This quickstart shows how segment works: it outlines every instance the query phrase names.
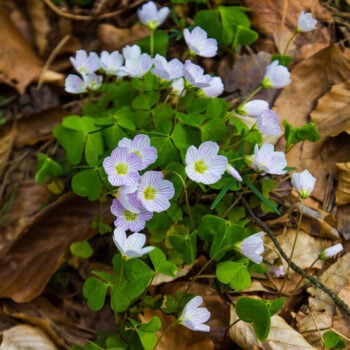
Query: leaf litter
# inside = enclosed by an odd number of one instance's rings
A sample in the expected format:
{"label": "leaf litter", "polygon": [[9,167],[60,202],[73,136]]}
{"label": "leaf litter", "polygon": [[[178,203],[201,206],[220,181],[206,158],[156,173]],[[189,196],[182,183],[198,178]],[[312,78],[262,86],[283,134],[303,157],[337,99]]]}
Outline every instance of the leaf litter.
{"label": "leaf litter", "polygon": [[[95,322],[88,322],[91,314],[67,292],[75,294],[81,285],[72,281],[86,276],[70,275],[61,295],[52,296],[52,278],[64,278],[59,268],[69,263],[74,264],[81,275],[85,275],[89,269],[82,262],[69,260],[69,247],[71,242],[89,239],[97,234],[91,225],[99,206],[68,194],[54,194],[45,187],[35,184],[32,179],[35,172],[35,155],[43,146],[55,152],[51,130],[71,110],[62,107],[62,83],[68,66],[66,57],[80,46],[86,49],[117,49],[149,34],[143,28],[131,25],[135,18],[126,16],[113,21],[100,21],[82,35],[82,31],[89,28],[86,23],[78,30],[74,19],[52,12],[48,7],[29,0],[25,2],[30,23],[22,22],[23,28],[34,28],[31,42],[16,27],[8,10],[27,13],[5,0],[5,7],[0,7],[0,72],[2,81],[8,88],[9,95],[27,97],[29,109],[9,104],[6,114],[7,124],[1,134],[0,151],[2,187],[0,198],[3,207],[1,220],[2,232],[0,239],[0,281],[2,338],[1,349],[26,347],[40,349],[66,348],[75,342],[83,344],[85,338],[93,338],[101,325],[113,324],[113,316],[103,309],[104,320],[92,317]],[[292,84],[278,94],[270,92],[266,97],[277,114],[297,126],[314,119],[323,137],[316,143],[304,142],[288,151],[288,163],[301,170],[307,168],[317,176],[317,186],[309,210],[322,212],[321,218],[312,216],[304,219],[295,261],[306,269],[321,250],[342,234],[350,233],[349,184],[349,105],[350,57],[348,51],[332,43],[330,29],[325,26],[320,30],[300,36],[288,54],[294,55],[296,64],[291,70]],[[219,65],[219,70],[226,79],[226,90],[234,101],[247,93],[277,48],[283,48],[295,25],[295,21],[300,11],[310,9],[318,19],[333,26],[333,15],[321,1],[257,1],[245,0],[241,4],[252,8],[251,21],[261,35],[255,47],[259,54],[241,55],[235,61]],[[318,328],[325,329],[333,328],[349,338],[348,320],[336,310],[333,303],[319,290],[308,288],[308,302],[301,305],[291,304],[299,309],[285,311],[279,316],[273,316],[270,336],[265,343],[258,342],[249,324],[239,322],[228,329],[230,339],[244,349],[309,349],[320,348]],[[237,320],[232,300],[223,302],[217,293],[203,284],[196,284],[197,294],[203,295],[207,306],[214,314],[212,326],[216,348],[224,348],[225,329],[229,303],[231,323]],[[328,287],[336,291],[345,301],[349,301],[349,255],[346,254],[325,270],[326,264],[315,265],[315,271],[324,271],[318,276]],[[169,349],[169,344],[177,348],[212,350],[215,346],[211,337],[196,336],[179,326],[165,337],[159,348]],[[59,103],[53,103],[40,111],[35,105],[31,90],[40,79],[59,93]],[[272,278],[272,282],[255,280],[247,293],[272,297],[278,292],[282,280]],[[67,45],[59,51],[48,69],[43,68],[50,53],[52,42],[57,45],[64,35],[74,35],[74,50]],[[289,228],[279,235],[279,240],[287,252],[296,231]],[[170,294],[187,287],[173,281],[166,284]],[[291,292],[298,280],[291,276],[284,291]],[[155,315],[154,311],[147,310],[140,320],[145,322]],[[264,257],[272,262],[278,261],[278,256],[272,252]],[[58,301],[67,312],[63,316],[52,300]],[[55,30],[62,36],[50,42],[49,38]],[[133,9],[132,2],[124,1],[125,11]],[[29,335],[26,343],[17,335],[21,333]],[[303,282],[298,293],[305,293],[307,285]],[[82,17],[90,15],[82,12],[76,15]],[[43,89],[36,93],[44,98]],[[293,321],[294,327],[287,324],[286,320]],[[60,23],[59,32],[53,23]],[[167,316],[159,315],[167,323]],[[101,213],[107,216],[105,207]]]}

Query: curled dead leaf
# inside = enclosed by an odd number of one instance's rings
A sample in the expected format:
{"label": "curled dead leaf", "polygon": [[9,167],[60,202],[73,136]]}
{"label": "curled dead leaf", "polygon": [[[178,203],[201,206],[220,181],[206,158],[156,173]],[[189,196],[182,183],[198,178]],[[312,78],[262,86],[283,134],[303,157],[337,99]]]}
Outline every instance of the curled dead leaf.
{"label": "curled dead leaf", "polygon": [[52,341],[48,338],[46,334],[38,328],[27,325],[18,325],[6,330],[2,332],[2,342],[0,346],[0,350],[56,350],[57,348]]}
{"label": "curled dead leaf", "polygon": [[338,170],[338,184],[336,192],[336,204],[338,205],[342,205],[350,203],[350,162],[346,162],[348,163],[337,163],[336,166]]}

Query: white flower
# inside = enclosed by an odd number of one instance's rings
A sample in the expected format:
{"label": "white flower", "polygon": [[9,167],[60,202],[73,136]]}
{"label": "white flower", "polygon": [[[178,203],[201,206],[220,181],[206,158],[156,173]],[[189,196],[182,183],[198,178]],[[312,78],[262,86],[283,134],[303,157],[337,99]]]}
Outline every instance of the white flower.
{"label": "white flower", "polygon": [[340,243],[337,244],[327,248],[322,252],[319,255],[319,259],[324,260],[328,259],[326,258],[331,258],[338,254],[339,253],[343,251],[343,245]]}
{"label": "white flower", "polygon": [[284,66],[278,64],[280,63],[276,60],[267,66],[265,75],[262,82],[262,86],[265,88],[277,88],[275,89],[281,88],[286,86],[291,82],[289,70]]}
{"label": "white flower", "polygon": [[70,60],[73,66],[76,70],[77,71],[82,74],[90,73],[94,73],[96,71],[100,68],[100,60],[98,56],[95,52],[90,52],[88,56],[87,52],[84,50],[77,50],[75,58],[70,56]]}
{"label": "white flower", "polygon": [[238,245],[240,252],[247,257],[252,261],[257,264],[261,263],[263,259],[261,255],[264,251],[264,246],[262,238],[265,234],[265,232],[258,232],[246,238],[241,242]]}
{"label": "white flower", "polygon": [[119,186],[123,185],[132,186],[138,180],[139,176],[139,171],[142,165],[140,157],[133,153],[129,153],[128,149],[119,147],[117,147],[112,151],[111,155],[105,158],[103,162],[103,167],[105,171],[108,176],[108,180],[112,186]]}
{"label": "white flower", "polygon": [[183,77],[183,64],[181,61],[176,58],[173,59],[168,62],[165,57],[162,56],[158,54],[157,53],[154,59],[154,68],[151,70],[154,75],[158,77],[167,81],[175,80],[180,78]]}
{"label": "white flower", "polygon": [[136,45],[128,45],[123,48],[122,52],[125,59],[126,60],[131,59],[135,59],[140,56],[141,56],[142,52],[141,53],[141,49],[138,45],[134,44]]}
{"label": "white flower", "polygon": [[307,170],[302,171],[304,172],[297,173],[293,173],[291,178],[291,182],[293,186],[302,198],[308,198],[314,189],[316,181],[316,178],[312,176],[312,174]]}
{"label": "white flower", "polygon": [[279,118],[277,114],[271,110],[267,109],[258,115],[256,123],[257,127],[262,134],[270,136],[277,136],[281,135],[282,131],[279,125]]}
{"label": "white flower", "polygon": [[238,108],[237,112],[242,115],[246,115],[254,117],[256,117],[264,111],[269,109],[269,105],[267,101],[260,99],[257,99],[249,101],[242,106]]}
{"label": "white flower", "polygon": [[94,73],[90,73],[86,74],[83,74],[83,79],[86,83],[89,90],[97,90],[101,87],[103,79],[103,77]]}
{"label": "white flower", "polygon": [[238,181],[241,182],[242,180],[242,178],[238,171],[233,167],[232,166],[228,164],[226,170],[228,174],[229,174]]}
{"label": "white flower", "polygon": [[204,87],[201,89],[206,97],[209,97],[213,98],[218,96],[222,94],[224,90],[224,86],[221,78],[219,77],[212,77],[211,81],[210,79],[210,84],[208,87]]}
{"label": "white flower", "polygon": [[120,76],[141,77],[145,75],[151,68],[153,63],[153,59],[147,53],[143,53],[143,54],[130,58],[126,59],[125,62],[124,66],[121,67],[116,75]]}
{"label": "white flower", "polygon": [[184,96],[185,94],[185,83],[183,78],[181,78],[174,80],[171,84],[171,86],[173,93],[180,96]]}
{"label": "white flower", "polygon": [[280,266],[273,266],[272,268],[272,272],[274,276],[278,278],[278,277],[282,277],[285,276],[285,270],[283,265],[278,265]]}
{"label": "white flower", "polygon": [[101,66],[105,73],[109,75],[116,75],[123,63],[124,58],[123,57],[118,51],[114,51],[111,53],[106,52],[108,51],[102,51],[100,60]]}
{"label": "white flower", "polygon": [[113,235],[113,240],[115,244],[123,256],[129,258],[133,258],[140,257],[148,253],[155,248],[151,246],[147,247],[143,247],[146,241],[146,236],[142,233],[138,233],[138,232],[131,234],[128,238],[125,231],[121,228],[115,228]]}
{"label": "white flower", "polygon": [[183,72],[184,76],[189,83],[194,86],[200,88],[202,88],[210,86],[210,83],[212,78],[209,74],[204,74],[204,72],[203,68],[198,65],[194,64],[189,60],[186,60],[183,68]]}
{"label": "white flower", "polygon": [[200,145],[198,149],[194,146],[189,147],[186,153],[185,159],[186,165],[185,170],[187,175],[191,180],[208,185],[213,184],[220,180],[222,175],[225,171],[227,167],[228,162],[225,156],[218,155],[219,147],[217,143],[210,141],[206,141]]}
{"label": "white flower", "polygon": [[217,53],[217,40],[207,37],[207,33],[201,28],[197,26],[191,32],[187,29],[184,29],[183,33],[186,43],[190,50],[191,54],[196,54],[203,57],[214,57]]}
{"label": "white flower", "polygon": [[180,318],[179,323],[192,330],[196,331],[209,332],[210,330],[210,326],[203,324],[208,321],[211,315],[211,314],[206,308],[202,308],[198,307],[204,302],[201,296],[196,296],[189,301],[185,306],[183,310]]}
{"label": "white flower", "polygon": [[166,19],[170,11],[168,7],[164,7],[159,10],[157,10],[157,6],[156,5],[153,1],[149,1],[141,6],[138,10],[137,13],[140,21],[145,25],[151,30],[154,30],[163,23]]}
{"label": "white flower", "polygon": [[164,180],[162,172],[156,171],[148,171],[142,175],[138,189],[138,194],[136,195],[146,209],[151,212],[161,212],[167,210],[170,206],[169,200],[174,197],[175,192],[173,184],[168,180]]}
{"label": "white flower", "polygon": [[298,21],[296,32],[307,32],[316,29],[317,20],[313,18],[311,13],[307,13],[303,11],[299,14]]}
{"label": "white flower", "polygon": [[252,164],[253,169],[261,171],[265,173],[280,175],[286,173],[284,169],[287,165],[287,164],[284,152],[275,152],[272,144],[264,143],[260,149],[256,143],[253,158],[253,166]]}
{"label": "white flower", "polygon": [[65,91],[70,93],[75,94],[83,93],[87,91],[87,82],[79,76],[75,74],[70,74],[66,77],[65,82]]}

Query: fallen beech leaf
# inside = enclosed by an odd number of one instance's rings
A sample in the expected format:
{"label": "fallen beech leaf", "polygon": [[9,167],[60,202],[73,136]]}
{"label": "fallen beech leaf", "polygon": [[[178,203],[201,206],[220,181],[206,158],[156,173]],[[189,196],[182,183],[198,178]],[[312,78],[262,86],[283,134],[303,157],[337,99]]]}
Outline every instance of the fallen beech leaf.
{"label": "fallen beech leaf", "polygon": [[[307,291],[312,295],[309,299],[309,305],[310,313],[304,314],[306,313],[299,312],[296,317],[298,329],[301,333],[305,333],[305,336],[310,342],[315,343],[319,342],[319,337],[317,329],[327,329],[332,327],[334,315],[336,309],[335,304],[329,296],[319,289],[311,286]],[[350,258],[349,252],[341,257],[320,276],[321,282],[336,293],[340,292],[349,282]]]}
{"label": "fallen beech leaf", "polygon": [[0,346],[0,350],[56,350],[57,348],[51,340],[47,336],[47,335],[38,328],[27,325],[18,325],[6,330],[2,332],[2,342]]}
{"label": "fallen beech leaf", "polygon": [[16,129],[14,126],[10,126],[12,127],[3,130],[3,133],[0,138],[0,176],[2,176],[3,171],[7,164],[7,161],[10,155],[13,144],[14,138],[16,134]]}
{"label": "fallen beech leaf", "polygon": [[[278,46],[280,52],[283,52],[288,40],[293,34],[296,27],[299,14],[307,9],[311,9],[315,17],[323,21],[333,22],[331,14],[316,0],[306,0],[301,2],[300,0],[279,1],[271,0],[244,0],[245,6],[249,7],[252,11],[251,20],[253,25],[260,34],[260,37],[264,39],[261,46],[262,48]],[[316,31],[316,39],[314,32],[307,33],[303,33],[296,38],[295,43],[299,46],[313,42],[330,43],[330,36],[327,29],[319,30]]]}
{"label": "fallen beech leaf", "polygon": [[[52,275],[59,267],[63,261],[65,256],[69,251],[70,244],[76,241],[81,241],[91,238],[96,232],[90,228],[95,215],[101,210],[99,202],[92,202],[69,193],[62,196],[56,201],[41,211],[32,221],[30,226],[22,237],[13,244],[7,254],[0,258],[0,265],[3,267],[0,271],[0,296],[10,298],[17,302],[24,302],[29,301],[38,296],[44,288]],[[103,210],[103,215],[107,215],[109,211],[106,207]]]}
{"label": "fallen beech leaf", "polygon": [[[4,12],[0,6],[0,30],[1,34],[0,39],[0,75],[3,82],[15,88],[19,93],[23,94],[27,86],[33,81],[37,80],[41,73],[43,66],[42,62],[38,59],[30,46],[17,30]],[[47,71],[44,82],[48,81],[48,77],[50,82],[63,81],[63,75],[53,72]]]}
{"label": "fallen beech leaf", "polygon": [[41,113],[33,115],[29,118],[18,121],[17,126],[18,131],[16,135],[15,142],[15,148],[21,148],[27,145],[32,145],[38,142],[46,140],[52,137],[52,131],[55,126],[61,122],[63,117],[67,115],[67,111],[60,107],[49,109]]}
{"label": "fallen beech leaf", "polygon": [[[229,328],[229,334],[232,340],[245,350],[258,348],[264,350],[291,350],[289,349],[311,350],[316,349],[306,341],[303,336],[286,323],[284,319],[277,315],[274,315],[271,319],[271,327],[269,335],[266,341],[262,342],[257,339],[253,330],[253,326],[249,323],[239,321]],[[238,317],[233,306],[231,307],[230,325],[239,320]]]}
{"label": "fallen beech leaf", "polygon": [[337,210],[336,216],[337,222],[337,227],[339,231],[340,232],[341,232],[345,239],[348,240],[350,239],[350,204],[349,204],[338,207]]}
{"label": "fallen beech leaf", "polygon": [[311,119],[315,120],[318,130],[323,137],[330,136],[335,136],[350,129],[350,108],[349,104],[350,92],[350,81],[346,81],[346,82],[334,85],[331,90],[320,98],[316,108],[311,114]]}
{"label": "fallen beech leaf", "polygon": [[336,204],[338,205],[342,205],[350,203],[350,162],[346,163],[338,163],[336,164],[338,171],[338,182],[336,194]]}
{"label": "fallen beech leaf", "polygon": [[18,188],[11,191],[10,198],[5,199],[6,202],[13,199],[11,197],[13,195],[14,201],[8,214],[5,218],[5,220],[2,225],[2,233],[0,237],[0,259],[5,256],[8,251],[24,232],[26,232],[29,227],[34,221],[37,214],[42,210],[43,206],[47,205],[52,198],[52,196],[45,187],[37,184],[33,179],[29,181],[24,181],[19,184]]}
{"label": "fallen beech leaf", "polygon": [[[290,85],[283,89],[277,99],[273,110],[279,115],[282,120],[287,119],[289,123],[296,126],[300,126],[310,122],[309,116],[318,100],[323,95],[328,92],[331,86],[349,80],[350,76],[350,60],[348,56],[344,54],[335,46],[330,46],[311,57],[303,61],[294,68],[291,73],[292,81]],[[337,139],[322,138],[319,142],[313,143],[307,141],[297,144],[288,151],[287,156],[288,165],[296,167],[300,171],[307,168],[312,174],[317,174],[317,180],[315,189],[312,194],[313,197],[322,202],[325,195],[325,189],[327,189],[329,176],[335,176],[335,162],[348,161],[348,144],[341,133]],[[279,148],[284,148],[282,138],[279,143]]]}
{"label": "fallen beech leaf", "polygon": [[113,50],[120,49],[126,45],[133,43],[142,38],[147,37],[150,33],[146,26],[136,25],[130,28],[118,28],[112,25],[103,23],[98,26],[97,33],[98,37],[101,41],[107,50]]}

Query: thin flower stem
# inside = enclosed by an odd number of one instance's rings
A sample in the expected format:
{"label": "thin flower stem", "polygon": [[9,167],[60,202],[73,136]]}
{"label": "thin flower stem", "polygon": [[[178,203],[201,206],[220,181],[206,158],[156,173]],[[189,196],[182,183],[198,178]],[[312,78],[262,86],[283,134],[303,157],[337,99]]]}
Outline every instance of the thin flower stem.
{"label": "thin flower stem", "polygon": [[[292,261],[296,245],[300,230],[300,227],[304,210],[305,205],[303,199],[302,202],[297,226],[297,230],[294,239],[291,251],[289,258],[290,261]],[[283,290],[284,287],[289,274],[290,268],[290,264],[288,263],[286,274],[284,280],[280,289],[280,294],[282,294]]]}
{"label": "thin flower stem", "polygon": [[150,56],[153,57],[154,55],[154,30],[151,30],[150,39]]}
{"label": "thin flower stem", "polygon": [[236,107],[236,110],[243,107],[245,103],[246,103],[259,92],[264,88],[262,87],[264,86],[260,85],[258,87],[249,94],[248,95],[239,105],[239,106]]}
{"label": "thin flower stem", "polygon": [[310,281],[310,283],[317,287],[327,294],[339,308],[346,316],[350,317],[350,307],[334,292],[313,276],[306,273],[305,271],[292,261],[291,261],[286,253],[282,248],[277,239],[275,235],[265,223],[258,218],[250,207],[246,200],[242,197],[241,201],[255,223],[261,227],[265,231],[272,241],[282,257],[286,262],[290,265],[291,269]]}
{"label": "thin flower stem", "polygon": [[282,55],[285,56],[289,46],[290,46],[291,43],[298,33],[299,32],[294,32],[293,34],[288,41],[286,45]]}

